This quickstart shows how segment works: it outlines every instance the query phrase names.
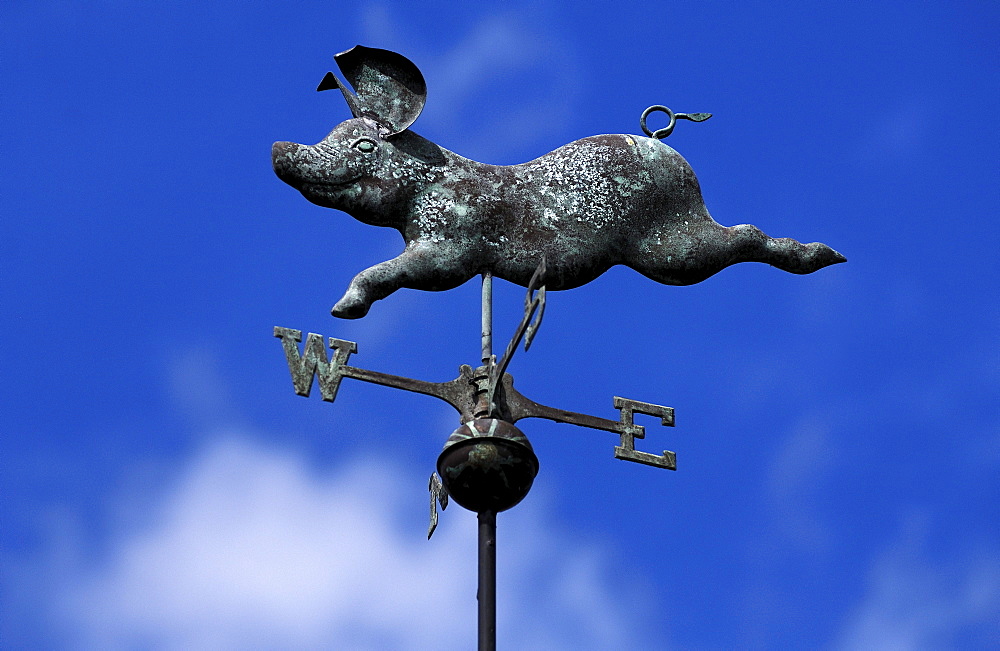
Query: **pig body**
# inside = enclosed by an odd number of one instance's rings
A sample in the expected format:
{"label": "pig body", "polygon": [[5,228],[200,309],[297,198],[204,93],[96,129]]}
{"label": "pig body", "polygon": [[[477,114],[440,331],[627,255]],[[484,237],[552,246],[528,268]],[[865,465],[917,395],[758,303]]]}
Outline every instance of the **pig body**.
{"label": "pig body", "polygon": [[846,259],[824,244],[769,238],[753,225],[724,227],[715,222],[705,207],[698,182],[690,166],[677,152],[657,139],[628,135],[599,135],[576,141],[521,165],[495,166],[472,161],[440,147],[406,129],[387,135],[386,125],[351,105],[359,116],[339,124],[323,141],[311,146],[282,142],[273,145],[272,160],[276,174],[314,203],[343,211],[365,223],[398,229],[406,243],[401,255],[359,273],[333,309],[334,316],[356,319],[365,315],[373,303],[402,287],[434,291],[453,288],[484,272],[526,287],[543,256],[546,262],[545,286],[550,290],[570,289],[591,281],[615,264],[625,265],[658,282],[674,285],[694,284],[737,262],[763,262],[793,273],[809,273]]}

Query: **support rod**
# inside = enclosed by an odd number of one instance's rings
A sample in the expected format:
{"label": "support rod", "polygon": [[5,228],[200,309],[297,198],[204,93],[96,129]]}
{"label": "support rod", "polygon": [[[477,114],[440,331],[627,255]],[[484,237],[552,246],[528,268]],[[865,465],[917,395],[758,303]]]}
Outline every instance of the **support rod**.
{"label": "support rod", "polygon": [[496,514],[491,511],[480,511],[478,515],[478,621],[478,651],[495,651],[496,647]]}
{"label": "support rod", "polygon": [[489,363],[492,356],[492,275],[488,272],[482,273],[482,362],[484,365]]}

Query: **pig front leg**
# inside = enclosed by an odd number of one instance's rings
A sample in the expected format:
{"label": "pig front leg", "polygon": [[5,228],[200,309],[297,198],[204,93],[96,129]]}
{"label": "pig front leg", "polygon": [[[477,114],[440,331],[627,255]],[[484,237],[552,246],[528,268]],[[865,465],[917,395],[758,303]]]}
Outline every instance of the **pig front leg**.
{"label": "pig front leg", "polygon": [[347,291],[331,310],[332,315],[340,318],[355,319],[365,316],[374,302],[384,298],[401,288],[437,291],[452,289],[464,283],[479,271],[464,258],[453,250],[443,251],[427,245],[410,246],[396,258],[380,263],[361,272],[352,280]]}

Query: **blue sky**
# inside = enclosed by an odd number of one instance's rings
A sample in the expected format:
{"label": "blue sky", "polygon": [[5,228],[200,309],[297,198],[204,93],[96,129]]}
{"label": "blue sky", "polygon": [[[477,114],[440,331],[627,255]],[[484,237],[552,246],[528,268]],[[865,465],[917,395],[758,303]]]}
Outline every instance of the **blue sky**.
{"label": "blue sky", "polygon": [[[619,267],[581,289],[551,293],[536,343],[509,368],[521,392],[542,403],[614,419],[614,394],[676,408],[676,428],[649,427],[642,449],[677,451],[676,474],[613,459],[614,435],[536,420],[519,423],[536,448],[542,469],[526,502],[498,517],[499,643],[508,648],[980,648],[1000,638],[1000,378],[998,278],[998,33],[1000,13],[992,3],[502,3],[76,3],[8,2],[0,26],[3,170],[0,299],[10,331],[2,350],[0,466],[0,639],[21,648],[470,648],[475,638],[475,516],[456,507],[445,512],[433,541],[426,542],[426,479],[457,418],[439,401],[346,380],[334,405],[293,395],[275,324],[358,342],[355,365],[440,382],[479,357],[478,282],[444,293],[400,291],[357,322],[336,321],[328,312],[355,273],[400,251],[399,236],[311,204],[274,176],[268,155],[275,140],[315,143],[350,113],[338,95],[313,91],[337,53],[359,43],[399,51],[421,67],[429,99],[413,130],[466,157],[499,164],[522,163],[578,138],[601,133],[639,133],[639,113],[650,104],[715,114],[709,123],[682,123],[667,142],[692,163],[712,215],[722,224],[753,223],[771,235],[829,243],[850,262],[799,277],[757,264],[737,265],[696,286],[665,287]],[[502,341],[519,321],[524,289],[497,282],[495,328]]]}

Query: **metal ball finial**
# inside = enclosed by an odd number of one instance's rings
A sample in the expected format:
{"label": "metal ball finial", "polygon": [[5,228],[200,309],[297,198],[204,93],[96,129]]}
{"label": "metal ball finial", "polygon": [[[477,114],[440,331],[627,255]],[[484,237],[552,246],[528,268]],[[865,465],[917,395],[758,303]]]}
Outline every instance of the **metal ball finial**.
{"label": "metal ball finial", "polygon": [[484,418],[470,421],[462,425],[449,437],[437,461],[437,470],[450,498],[466,509],[477,512],[489,511],[495,513],[507,510],[518,504],[528,494],[539,467],[538,460],[529,441],[521,431],[509,422],[493,418]]}

